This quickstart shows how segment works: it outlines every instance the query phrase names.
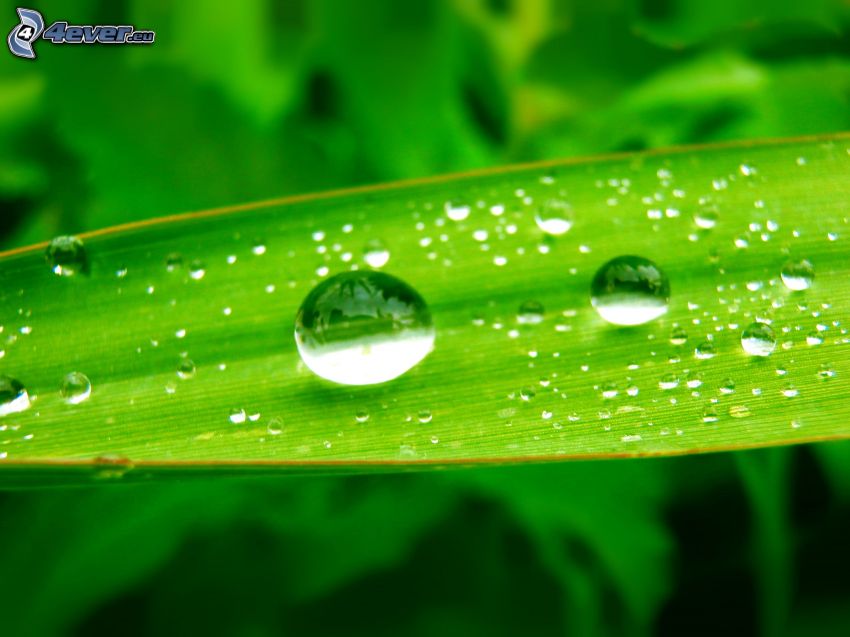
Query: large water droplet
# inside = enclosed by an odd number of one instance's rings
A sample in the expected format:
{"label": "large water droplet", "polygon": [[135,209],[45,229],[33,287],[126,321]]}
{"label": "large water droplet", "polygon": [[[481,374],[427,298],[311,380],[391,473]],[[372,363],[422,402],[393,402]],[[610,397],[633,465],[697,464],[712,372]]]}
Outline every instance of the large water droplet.
{"label": "large water droplet", "polygon": [[0,417],[10,414],[24,411],[30,407],[30,400],[28,392],[21,382],[8,376],[0,375]]}
{"label": "large water droplet", "polygon": [[670,294],[670,285],[667,277],[661,269],[650,260],[637,256],[620,256],[605,263],[595,274],[591,287],[591,303],[603,319],[617,325],[638,325],[659,317],[667,311]]}
{"label": "large water droplet", "polygon": [[49,243],[45,256],[52,271],[56,274],[62,276],[71,276],[86,272],[88,267],[86,251],[83,242],[75,236],[60,236],[55,238]]}
{"label": "large water droplet", "polygon": [[64,377],[60,388],[60,394],[66,403],[74,405],[81,403],[88,399],[91,395],[92,387],[90,380],[85,374],[78,372],[71,372]]}
{"label": "large water droplet", "polygon": [[773,352],[776,346],[776,339],[774,331],[768,324],[759,322],[754,322],[744,329],[741,336],[741,343],[743,348],[746,353],[752,356],[767,357]]}
{"label": "large water droplet", "polygon": [[571,208],[567,202],[557,199],[549,199],[540,207],[535,216],[535,222],[540,229],[548,235],[557,236],[563,235],[570,230],[573,224],[573,216]]}
{"label": "large water droplet", "polygon": [[813,282],[815,274],[813,265],[806,258],[798,261],[790,261],[785,264],[781,271],[781,278],[786,287],[790,290],[795,291],[801,291],[810,288]]}
{"label": "large water droplet", "polygon": [[336,275],[317,285],[304,300],[297,314],[295,324],[295,339],[302,361],[315,373],[326,380],[347,385],[365,385],[385,382],[396,378],[416,365],[433,349],[435,334],[430,313],[424,300],[411,286],[397,278],[381,272],[356,271]]}

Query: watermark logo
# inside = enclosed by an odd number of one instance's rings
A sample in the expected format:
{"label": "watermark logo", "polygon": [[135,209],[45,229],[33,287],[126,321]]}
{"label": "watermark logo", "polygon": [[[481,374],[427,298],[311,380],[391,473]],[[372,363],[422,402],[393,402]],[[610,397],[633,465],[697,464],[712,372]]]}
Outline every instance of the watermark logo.
{"label": "watermark logo", "polygon": [[42,15],[37,11],[24,8],[18,8],[17,11],[19,17],[20,23],[12,29],[7,39],[10,50],[15,56],[32,59],[36,57],[33,47],[33,43],[42,33],[44,29],[44,21]]}
{"label": "watermark logo", "polygon": [[54,22],[46,30],[43,17],[38,11],[24,8],[16,8],[20,23],[13,28],[7,39],[10,52],[16,56],[31,59],[35,58],[34,44],[39,38],[55,44],[152,44],[155,39],[155,31],[136,30],[133,25],[70,25],[65,21]]}

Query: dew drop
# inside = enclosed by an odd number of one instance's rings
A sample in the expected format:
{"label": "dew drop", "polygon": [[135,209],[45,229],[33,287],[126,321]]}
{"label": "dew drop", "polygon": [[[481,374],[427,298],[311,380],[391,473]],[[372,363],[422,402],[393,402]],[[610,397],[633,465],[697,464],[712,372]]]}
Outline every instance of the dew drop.
{"label": "dew drop", "polygon": [[59,276],[71,276],[87,272],[88,266],[87,256],[83,242],[76,236],[58,236],[49,243],[45,256],[51,270]]}
{"label": "dew drop", "polygon": [[166,267],[166,271],[171,273],[176,271],[183,267],[183,256],[177,253],[172,253],[167,256],[165,261]]}
{"label": "dew drop", "polygon": [[364,249],[364,253],[363,257],[365,262],[372,268],[381,268],[390,260],[390,253],[386,246],[378,239],[373,239],[368,242]]}
{"label": "dew drop", "polygon": [[658,385],[660,389],[664,390],[668,390],[675,389],[679,384],[679,378],[674,374],[666,374],[659,380]]}
{"label": "dew drop", "polygon": [[745,405],[734,405],[729,408],[729,414],[731,417],[740,419],[749,417],[751,414],[750,408]]}
{"label": "dew drop", "polygon": [[686,384],[687,384],[688,388],[695,389],[700,387],[703,383],[703,376],[701,372],[693,371],[688,373]]}
{"label": "dew drop", "polygon": [[247,415],[244,409],[240,408],[235,408],[230,411],[229,418],[230,422],[234,424],[241,424],[245,423],[247,419]]}
{"label": "dew drop", "polygon": [[823,336],[817,331],[812,331],[807,334],[806,341],[808,345],[813,346],[819,345],[823,343]]}
{"label": "dew drop", "polygon": [[815,274],[813,265],[806,258],[798,261],[790,261],[785,264],[781,271],[781,278],[786,287],[792,291],[800,291],[808,289],[812,286]]}
{"label": "dew drop", "polygon": [[719,387],[719,392],[722,394],[730,394],[734,393],[736,385],[735,381],[731,378],[725,378]]}
{"label": "dew drop", "polygon": [[745,352],[752,356],[767,357],[776,349],[776,339],[774,331],[768,324],[759,322],[753,322],[744,329],[741,335],[741,344]]}
{"label": "dew drop", "polygon": [[694,222],[697,227],[701,229],[711,229],[715,227],[718,217],[716,212],[711,210],[699,210],[694,215]]}
{"label": "dew drop", "polygon": [[674,328],[671,332],[670,339],[670,343],[674,345],[682,345],[686,343],[688,336],[686,331],[680,326]]}
{"label": "dew drop", "polygon": [[267,424],[267,430],[268,434],[273,435],[279,435],[283,433],[284,427],[283,421],[278,417],[273,417]]}
{"label": "dew drop", "polygon": [[186,358],[180,361],[178,365],[177,374],[180,379],[187,380],[193,378],[196,372],[196,367],[194,363],[191,359]]}
{"label": "dew drop", "polygon": [[612,382],[608,382],[603,385],[601,389],[601,395],[603,399],[613,399],[617,397],[619,392],[616,384]]}
{"label": "dew drop", "polygon": [[5,416],[9,414],[22,412],[29,408],[31,404],[29,395],[25,387],[20,381],[5,375],[0,375],[0,417]]}
{"label": "dew drop", "polygon": [[364,423],[368,421],[371,415],[365,410],[360,410],[355,413],[355,418],[356,422],[360,423]]}
{"label": "dew drop", "polygon": [[517,315],[517,322],[521,324],[529,325],[542,323],[545,311],[543,305],[536,301],[526,301],[520,305]]}
{"label": "dew drop", "polygon": [[695,348],[694,353],[695,358],[702,360],[712,359],[716,354],[715,347],[711,341],[703,341]]}
{"label": "dew drop", "polygon": [[417,417],[419,422],[423,424],[431,423],[433,417],[431,411],[427,409],[422,409],[424,410],[420,410]]}
{"label": "dew drop", "polygon": [[650,260],[637,256],[620,256],[607,262],[596,272],[591,287],[591,303],[603,319],[615,325],[636,325],[648,322],[662,315],[667,311],[670,294],[670,286],[667,277],[659,267]]}
{"label": "dew drop", "polygon": [[87,400],[91,396],[92,386],[90,380],[85,374],[78,372],[71,372],[64,377],[60,388],[60,393],[65,402],[74,406]]}
{"label": "dew drop", "polygon": [[399,279],[381,272],[356,271],[335,275],[316,286],[303,301],[295,319],[295,340],[303,362],[317,375],[327,380],[344,385],[366,385],[387,382],[410,370],[432,351],[435,337],[431,316],[424,300],[413,288]]}
{"label": "dew drop", "polygon": [[457,201],[449,201],[445,203],[444,209],[449,219],[458,222],[467,219],[470,213],[470,206],[465,203]]}
{"label": "dew drop", "polygon": [[190,265],[190,277],[194,280],[201,280],[205,276],[206,272],[205,265],[199,260],[194,260]]}
{"label": "dew drop", "polygon": [[559,236],[564,234],[570,230],[573,224],[573,215],[570,205],[565,201],[558,199],[550,199],[541,205],[535,215],[535,221],[539,229],[545,233],[552,236]]}
{"label": "dew drop", "polygon": [[817,374],[819,378],[823,380],[827,380],[834,377],[836,373],[832,366],[825,363],[820,365]]}

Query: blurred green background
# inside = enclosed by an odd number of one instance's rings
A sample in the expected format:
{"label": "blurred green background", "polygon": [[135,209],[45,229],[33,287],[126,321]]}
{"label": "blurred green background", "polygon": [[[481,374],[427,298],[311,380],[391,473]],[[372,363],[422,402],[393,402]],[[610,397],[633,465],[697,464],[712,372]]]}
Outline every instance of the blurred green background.
{"label": "blurred green background", "polygon": [[[304,0],[190,3],[143,0],[30,3],[51,23],[129,24],[158,33],[153,47],[55,46],[40,41],[35,62],[0,54],[0,242],[6,248],[132,220],[292,194],[532,160],[731,139],[786,136],[850,130],[850,5],[845,1],[539,0],[350,1]],[[618,635],[850,635],[850,447],[833,444],[662,460],[592,462],[375,476],[275,478],[0,492],[0,632],[4,635]],[[15,3],[0,1],[0,28],[16,25]]]}

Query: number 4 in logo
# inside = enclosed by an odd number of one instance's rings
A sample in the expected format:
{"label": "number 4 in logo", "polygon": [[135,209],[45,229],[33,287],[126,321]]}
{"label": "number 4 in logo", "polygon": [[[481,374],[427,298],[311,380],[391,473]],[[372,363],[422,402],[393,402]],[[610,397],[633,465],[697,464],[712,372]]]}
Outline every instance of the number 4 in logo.
{"label": "number 4 in logo", "polygon": [[7,42],[10,50],[13,55],[24,58],[33,59],[36,57],[33,47],[34,44],[41,34],[44,28],[44,20],[41,14],[37,11],[24,8],[17,8],[17,12],[20,20],[20,24],[14,27],[10,32],[7,38]]}

